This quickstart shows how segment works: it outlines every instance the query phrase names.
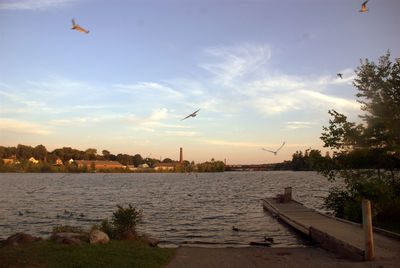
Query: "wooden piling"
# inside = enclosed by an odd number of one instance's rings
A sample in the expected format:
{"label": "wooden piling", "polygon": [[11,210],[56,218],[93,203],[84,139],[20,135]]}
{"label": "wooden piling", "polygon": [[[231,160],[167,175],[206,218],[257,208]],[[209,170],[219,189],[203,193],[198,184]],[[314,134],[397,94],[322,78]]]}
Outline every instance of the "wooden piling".
{"label": "wooden piling", "polygon": [[371,202],[368,200],[363,200],[362,203],[363,224],[364,237],[365,249],[365,257],[364,255],[365,260],[374,260],[375,256],[374,255],[373,231],[372,220],[371,206]]}
{"label": "wooden piling", "polygon": [[292,187],[286,187],[284,190],[284,203],[289,202],[292,200]]}

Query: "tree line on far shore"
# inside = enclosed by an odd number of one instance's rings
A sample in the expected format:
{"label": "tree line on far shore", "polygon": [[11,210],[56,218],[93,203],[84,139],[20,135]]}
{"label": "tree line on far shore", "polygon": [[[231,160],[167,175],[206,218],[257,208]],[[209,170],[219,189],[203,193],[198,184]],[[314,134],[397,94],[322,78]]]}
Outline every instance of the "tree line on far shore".
{"label": "tree line on far shore", "polygon": [[[0,172],[89,172],[94,171],[89,167],[78,167],[70,164],[69,160],[106,161],[116,161],[125,166],[140,167],[145,164],[151,169],[141,169],[140,172],[153,172],[151,168],[160,163],[166,163],[175,164],[179,162],[170,158],[166,158],[162,160],[148,157],[144,158],[139,154],[132,155],[126,154],[112,154],[107,150],[103,150],[100,156],[95,148],[90,148],[84,151],[67,147],[60,148],[49,152],[44,145],[38,145],[34,147],[26,145],[19,144],[11,147],[0,146]],[[225,170],[224,162],[213,160],[202,163],[196,163],[192,161],[183,160],[182,165],[175,165],[174,172],[191,172],[195,171],[202,172],[221,172]],[[103,169],[102,172],[130,172],[129,168],[121,168],[119,169]],[[34,164],[28,160],[32,157],[39,162]],[[61,163],[57,162],[57,160],[61,160]],[[10,161],[5,161],[7,159]]]}

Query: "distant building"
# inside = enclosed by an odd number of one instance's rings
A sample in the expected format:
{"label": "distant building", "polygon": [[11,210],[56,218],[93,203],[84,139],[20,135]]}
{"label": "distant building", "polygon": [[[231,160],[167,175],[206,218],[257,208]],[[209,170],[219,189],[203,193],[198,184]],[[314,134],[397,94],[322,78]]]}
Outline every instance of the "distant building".
{"label": "distant building", "polygon": [[176,169],[176,167],[179,167],[183,165],[183,151],[182,146],[180,149],[179,162],[171,163],[158,163],[154,164],[154,170],[159,170],[172,171]]}
{"label": "distant building", "polygon": [[38,164],[39,162],[39,160],[37,160],[33,157],[32,156],[29,160],[29,162],[33,163],[34,164]]}
{"label": "distant building", "polygon": [[139,169],[137,168],[133,165],[126,165],[126,168],[132,171]]}
{"label": "distant building", "polygon": [[9,158],[5,159],[2,159],[3,163],[6,164],[16,164],[20,163],[20,162],[13,158]]}
{"label": "distant building", "polygon": [[63,165],[63,163],[61,159],[59,158],[58,157],[55,163],[55,165]]}
{"label": "distant building", "polygon": [[175,167],[178,164],[176,163],[157,163],[153,165],[155,171],[156,170],[164,170],[173,171]]}
{"label": "distant building", "polygon": [[149,165],[145,163],[138,165],[138,168],[140,168],[144,169],[149,168]]}
{"label": "distant building", "polygon": [[99,169],[119,169],[124,168],[126,167],[117,161],[109,161],[89,160],[75,160],[73,163],[79,168],[87,167],[88,169],[92,169],[92,168],[94,164],[94,169],[98,170]]}

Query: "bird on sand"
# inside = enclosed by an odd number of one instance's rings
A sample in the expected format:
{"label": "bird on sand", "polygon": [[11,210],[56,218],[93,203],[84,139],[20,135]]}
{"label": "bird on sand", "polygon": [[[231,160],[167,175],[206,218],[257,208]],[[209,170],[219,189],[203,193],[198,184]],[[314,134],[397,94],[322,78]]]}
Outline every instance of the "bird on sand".
{"label": "bird on sand", "polygon": [[198,110],[190,114],[184,118],[180,120],[182,121],[190,117],[194,117],[198,115],[197,114],[200,110],[199,108]]}
{"label": "bird on sand", "polygon": [[275,151],[270,150],[263,148],[262,149],[262,150],[267,151],[272,153],[276,156],[278,152],[285,144],[285,142],[283,142],[283,144]]}
{"label": "bird on sand", "polygon": [[82,28],[77,24],[76,25],[74,19],[72,19],[73,28],[70,29],[75,30],[77,30],[83,33],[84,33],[88,34],[89,32],[89,31]]}
{"label": "bird on sand", "polygon": [[362,5],[361,10],[360,8],[359,12],[365,12],[369,10],[369,9],[366,8],[366,3],[367,5],[368,0],[362,3]]}
{"label": "bird on sand", "polygon": [[337,73],[337,76],[341,78],[342,80],[343,78],[343,74],[341,73]]}

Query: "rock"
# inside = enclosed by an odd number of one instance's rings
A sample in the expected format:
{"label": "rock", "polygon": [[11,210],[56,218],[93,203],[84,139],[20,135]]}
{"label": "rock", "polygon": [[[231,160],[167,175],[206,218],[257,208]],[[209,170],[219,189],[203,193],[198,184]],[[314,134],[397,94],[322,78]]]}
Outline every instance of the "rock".
{"label": "rock", "polygon": [[78,245],[82,243],[82,240],[81,240],[77,238],[65,238],[62,242],[63,244],[72,245]]}
{"label": "rock", "polygon": [[11,236],[5,240],[4,245],[8,245],[12,244],[14,245],[20,243],[28,243],[41,241],[43,239],[40,237],[35,237],[29,234],[26,234],[22,232],[20,233],[18,233]]}
{"label": "rock", "polygon": [[98,243],[103,244],[107,244],[109,241],[110,240],[107,234],[99,230],[94,230],[89,234],[89,238],[90,244]]}
{"label": "rock", "polygon": [[160,242],[160,240],[154,238],[148,237],[141,237],[141,240],[146,243],[150,246],[152,247],[156,247]]}
{"label": "rock", "polygon": [[[78,233],[64,232],[59,232],[61,233],[56,233],[51,236],[51,239],[59,243],[67,244],[72,245],[79,244],[83,241],[88,241],[89,238],[87,234]],[[78,241],[79,239],[79,243]]]}

